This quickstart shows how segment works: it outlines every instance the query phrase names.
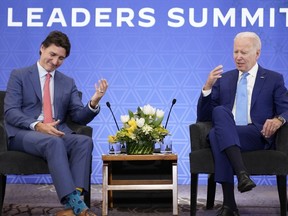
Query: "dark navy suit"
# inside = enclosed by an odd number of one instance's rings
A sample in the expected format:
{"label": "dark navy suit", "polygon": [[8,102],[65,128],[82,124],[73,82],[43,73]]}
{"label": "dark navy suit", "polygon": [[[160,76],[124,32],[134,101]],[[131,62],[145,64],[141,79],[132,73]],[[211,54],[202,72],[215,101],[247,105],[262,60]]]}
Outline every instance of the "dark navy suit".
{"label": "dark navy suit", "polygon": [[266,120],[274,117],[280,115],[287,120],[288,118],[288,96],[283,77],[281,74],[263,68],[259,66],[252,94],[250,114],[252,123],[246,126],[236,126],[232,112],[232,110],[235,98],[239,71],[235,69],[222,74],[222,77],[217,80],[213,87],[210,95],[205,97],[201,93],[197,107],[197,121],[212,121],[213,126],[209,134],[209,138],[215,162],[215,181],[220,182],[228,182],[233,183],[233,170],[227,157],[223,150],[233,145],[238,145],[242,151],[249,151],[253,150],[273,148],[274,136],[268,139],[265,138],[261,133],[262,128]]}
{"label": "dark navy suit", "polygon": [[80,187],[87,191],[89,186],[89,176],[91,160],[91,154],[93,147],[93,143],[90,137],[82,135],[76,135],[65,123],[68,114],[70,115],[73,121],[82,125],[89,123],[100,111],[94,112],[82,104],[74,80],[58,71],[55,71],[54,80],[54,118],[62,121],[57,127],[66,134],[62,137],[57,137],[35,131],[30,129],[30,125],[35,122],[41,113],[42,107],[42,97],[41,88],[37,64],[31,65],[33,66],[12,71],[10,77],[7,87],[4,106],[5,116],[5,125],[9,141],[9,148],[15,150],[27,152],[44,158],[47,160],[52,179],[60,200],[67,195],[74,191],[76,187]]}

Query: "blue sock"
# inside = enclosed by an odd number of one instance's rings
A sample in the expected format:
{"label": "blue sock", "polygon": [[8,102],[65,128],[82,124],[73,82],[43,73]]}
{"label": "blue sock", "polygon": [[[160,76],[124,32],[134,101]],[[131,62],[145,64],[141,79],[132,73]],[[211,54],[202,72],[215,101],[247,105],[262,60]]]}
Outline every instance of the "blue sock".
{"label": "blue sock", "polygon": [[[65,209],[69,209],[72,208],[72,207],[69,202],[66,202],[65,205]],[[81,195],[81,190],[80,192],[77,188],[76,191],[77,192],[80,197]]]}
{"label": "blue sock", "polygon": [[81,192],[77,190],[76,190],[70,194],[66,196],[66,201],[68,202],[64,205],[67,207],[72,208],[73,211],[75,215],[77,215],[81,213],[84,210],[88,208],[84,202],[81,198],[80,196]]}

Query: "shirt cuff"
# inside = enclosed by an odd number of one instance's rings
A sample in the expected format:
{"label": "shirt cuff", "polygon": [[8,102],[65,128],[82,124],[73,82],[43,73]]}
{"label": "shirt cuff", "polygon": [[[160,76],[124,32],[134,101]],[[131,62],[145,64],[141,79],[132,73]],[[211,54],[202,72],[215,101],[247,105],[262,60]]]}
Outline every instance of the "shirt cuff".
{"label": "shirt cuff", "polygon": [[211,89],[209,90],[203,90],[202,88],[202,93],[203,97],[205,97],[211,94],[212,90]]}
{"label": "shirt cuff", "polygon": [[97,104],[95,108],[92,108],[90,104],[90,102],[89,100],[88,106],[91,111],[97,113],[95,112],[99,112],[100,108],[99,104]]}
{"label": "shirt cuff", "polygon": [[37,121],[30,124],[30,129],[35,131],[35,127],[36,125],[37,124],[41,121]]}

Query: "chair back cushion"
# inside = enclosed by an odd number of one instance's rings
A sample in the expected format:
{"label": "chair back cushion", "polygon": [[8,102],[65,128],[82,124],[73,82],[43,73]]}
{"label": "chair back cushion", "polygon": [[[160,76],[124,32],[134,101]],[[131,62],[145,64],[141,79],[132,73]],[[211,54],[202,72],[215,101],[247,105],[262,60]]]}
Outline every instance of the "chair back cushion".
{"label": "chair back cushion", "polygon": [[0,122],[1,124],[4,120],[4,100],[6,92],[4,91],[0,91]]}
{"label": "chair back cushion", "polygon": [[0,91],[0,152],[7,151],[7,143],[6,132],[4,126],[4,100],[6,92],[4,91]]}

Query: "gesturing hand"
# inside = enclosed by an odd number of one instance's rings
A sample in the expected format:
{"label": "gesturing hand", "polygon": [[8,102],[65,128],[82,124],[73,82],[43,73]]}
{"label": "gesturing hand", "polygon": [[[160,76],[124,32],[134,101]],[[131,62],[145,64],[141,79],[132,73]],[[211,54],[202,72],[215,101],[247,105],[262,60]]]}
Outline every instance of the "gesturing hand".
{"label": "gesturing hand", "polygon": [[223,67],[222,65],[219,65],[216,67],[210,72],[206,82],[203,88],[203,90],[210,90],[217,80],[217,79],[222,77]]}
{"label": "gesturing hand", "polygon": [[108,81],[107,83],[106,79],[102,79],[98,81],[98,85],[96,82],[95,87],[95,92],[91,99],[90,104],[92,107],[96,107],[99,102],[101,99],[105,94],[108,88]]}

